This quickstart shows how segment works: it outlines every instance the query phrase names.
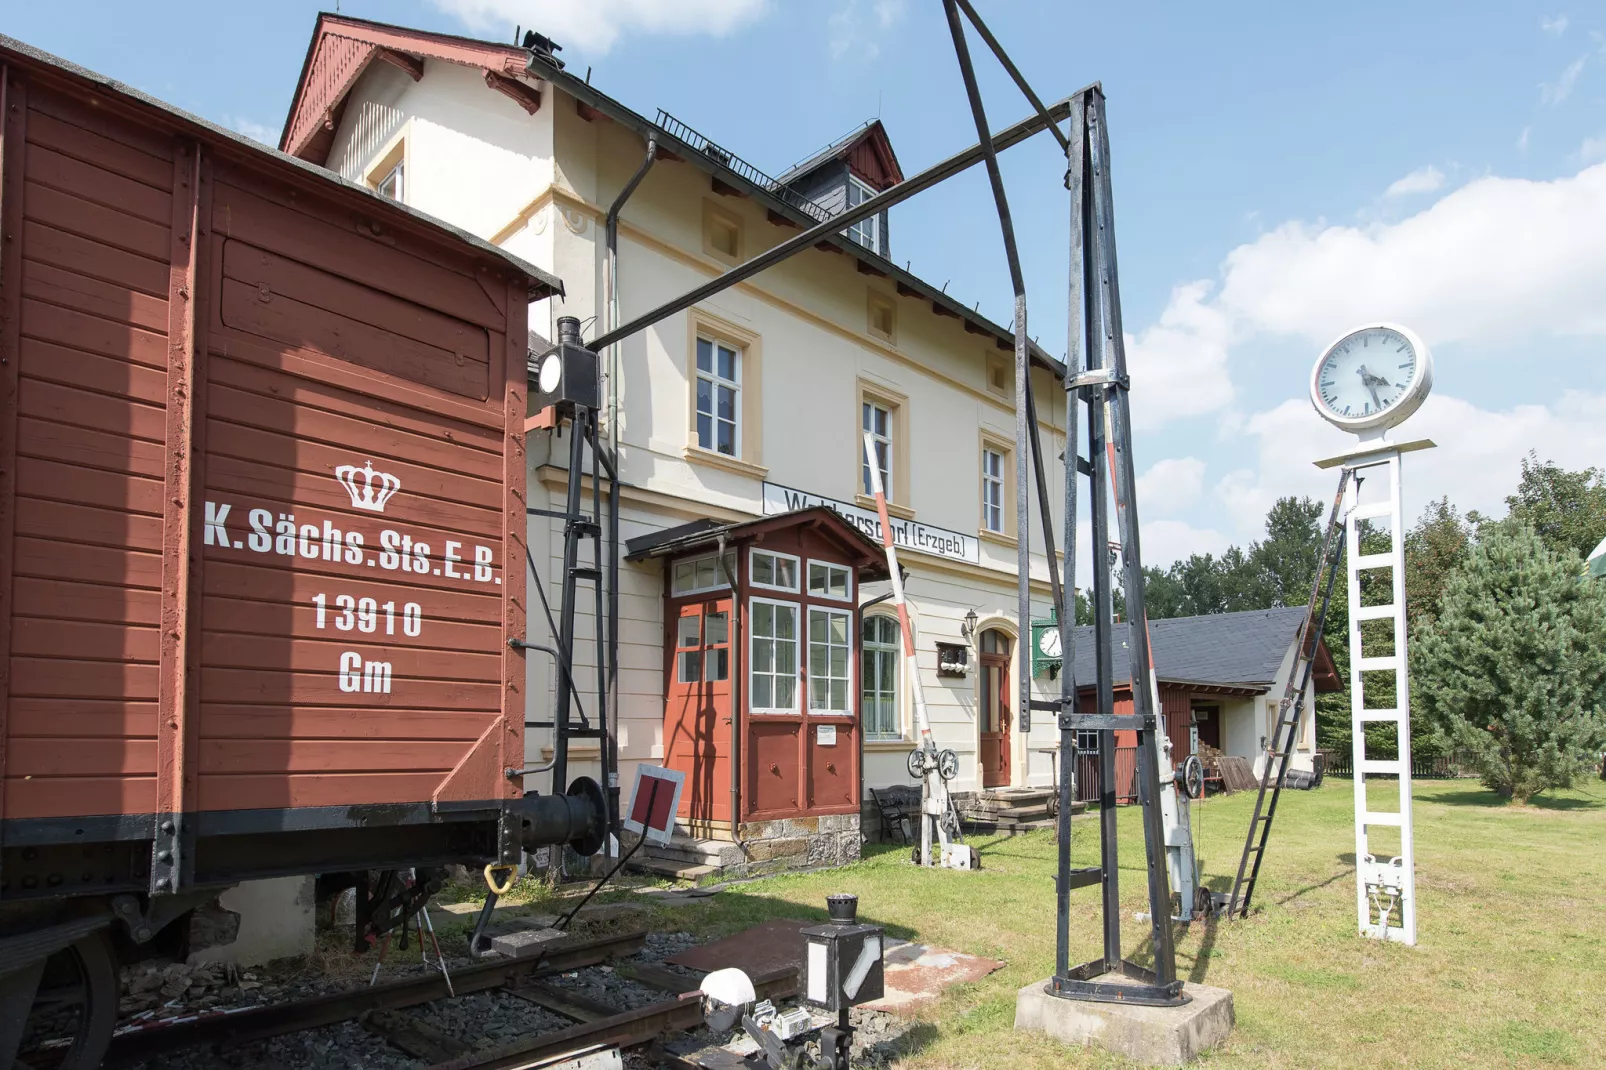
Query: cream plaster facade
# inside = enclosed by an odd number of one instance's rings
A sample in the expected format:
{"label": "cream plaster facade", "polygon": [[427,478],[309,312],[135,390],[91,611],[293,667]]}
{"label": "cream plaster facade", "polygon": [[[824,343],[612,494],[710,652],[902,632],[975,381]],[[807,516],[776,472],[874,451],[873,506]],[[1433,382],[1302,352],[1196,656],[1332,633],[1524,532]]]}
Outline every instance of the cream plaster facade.
{"label": "cream plaster facade", "polygon": [[[1015,443],[1012,399],[996,387],[998,344],[932,312],[929,301],[900,297],[889,281],[859,273],[851,256],[811,250],[622,342],[618,353],[623,539],[702,517],[738,519],[762,515],[764,480],[851,504],[860,489],[859,395],[864,389],[899,397],[904,478],[894,492],[899,514],[975,537],[980,527],[980,443]],[[431,59],[417,83],[386,64],[375,64],[352,92],[329,159],[344,175],[373,183],[399,158],[405,166],[404,199],[412,206],[488,238],[563,279],[568,296],[533,306],[531,327],[551,338],[558,315],[578,316],[590,338],[603,307],[604,211],[643,160],[643,138],[613,121],[583,118],[574,98],[543,82],[541,107],[533,115],[486,86],[477,71]],[[627,320],[707,280],[729,266],[704,241],[708,212],[737,223],[740,261],[796,232],[770,223],[761,204],[715,193],[707,173],[688,162],[660,160],[624,208],[619,229],[619,306]],[[937,676],[935,642],[963,642],[960,623],[973,609],[981,624],[1017,635],[1014,538],[994,536],[979,540],[980,560],[975,564],[905,552],[920,667],[939,745],[960,753],[959,790],[978,788],[977,670],[962,679]],[[622,784],[632,783],[635,763],[662,758],[664,634],[661,566],[621,565],[619,740]],[[745,343],[743,449],[731,459],[696,449],[689,370],[699,325]],[[530,435],[529,503],[559,508],[566,481],[567,440],[541,430]],[[1057,736],[1050,717],[1038,716],[1029,736],[1017,730],[1011,738],[1013,784],[1048,786]],[[903,766],[913,733],[907,687],[900,681],[903,740],[866,742],[862,773],[866,787],[910,782]],[[1051,375],[1035,372],[1049,487],[1060,486],[1066,402]],[[550,596],[560,580],[562,527],[532,518],[529,544]],[[1035,617],[1047,616],[1049,604],[1041,524],[1034,507],[1030,518],[1010,519],[1009,531],[1032,535]],[[556,673],[546,658],[530,655],[531,720],[549,717]],[[578,685],[583,697],[596,694],[585,642],[593,633],[588,591],[579,609]],[[892,304],[894,331],[874,331],[867,310]],[[534,641],[551,640],[533,590],[529,625]],[[526,745],[532,765],[547,753],[547,734],[532,728]],[[581,740],[572,752],[582,772],[596,744]]]}

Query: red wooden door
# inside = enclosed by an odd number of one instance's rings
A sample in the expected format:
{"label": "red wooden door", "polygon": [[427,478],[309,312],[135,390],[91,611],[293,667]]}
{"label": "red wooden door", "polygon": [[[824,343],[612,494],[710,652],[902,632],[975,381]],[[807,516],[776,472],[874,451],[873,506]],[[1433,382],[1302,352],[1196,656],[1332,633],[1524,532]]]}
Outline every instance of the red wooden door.
{"label": "red wooden door", "polygon": [[732,710],[731,699],[730,600],[726,598],[682,604],[671,622],[666,644],[668,657],[664,733],[665,765],[687,775],[678,815],[692,821],[730,821],[731,752]]}
{"label": "red wooden door", "polygon": [[981,637],[980,669],[981,675],[979,754],[982,766],[982,784],[984,788],[1007,786],[1011,783],[1010,751],[1011,714],[1010,695],[1010,654],[1011,642],[1008,636],[998,630],[987,630]]}

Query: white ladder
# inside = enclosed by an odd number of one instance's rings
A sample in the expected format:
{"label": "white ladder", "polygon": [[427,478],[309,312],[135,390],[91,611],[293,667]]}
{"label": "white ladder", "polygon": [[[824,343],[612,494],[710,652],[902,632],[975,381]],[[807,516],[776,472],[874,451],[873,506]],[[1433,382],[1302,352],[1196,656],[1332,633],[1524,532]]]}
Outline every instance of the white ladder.
{"label": "white ladder", "polygon": [[[1415,945],[1416,939],[1416,898],[1411,796],[1410,716],[1401,491],[1401,453],[1393,447],[1351,458],[1345,465],[1360,478],[1387,478],[1386,499],[1361,505],[1360,482],[1356,483],[1355,502],[1345,519],[1348,594],[1357,901],[1359,930],[1363,936]],[[1398,756],[1393,759],[1368,759],[1365,752],[1365,728],[1379,722],[1395,724]],[[1393,669],[1396,701],[1392,708],[1368,708],[1364,688],[1364,673]],[[1363,656],[1361,622],[1386,619],[1393,622],[1392,653],[1385,656]],[[1395,811],[1368,809],[1367,774],[1397,776],[1398,802]],[[1388,605],[1362,606],[1360,574],[1364,571],[1389,569],[1392,594]],[[1361,525],[1369,519],[1388,523],[1391,545],[1387,553],[1361,553]],[[1368,829],[1374,826],[1399,828],[1400,854],[1377,859],[1369,846]]]}

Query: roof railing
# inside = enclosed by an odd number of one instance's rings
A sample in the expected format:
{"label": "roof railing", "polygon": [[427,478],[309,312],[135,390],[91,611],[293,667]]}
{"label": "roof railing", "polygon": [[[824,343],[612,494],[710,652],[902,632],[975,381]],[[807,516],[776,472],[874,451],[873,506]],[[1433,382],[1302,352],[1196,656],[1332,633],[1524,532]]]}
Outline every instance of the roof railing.
{"label": "roof railing", "polygon": [[817,203],[777,180],[734,153],[715,144],[702,134],[660,108],[657,113],[656,124],[666,132],[690,146],[718,165],[763,189],[820,222],[828,220],[833,214]]}

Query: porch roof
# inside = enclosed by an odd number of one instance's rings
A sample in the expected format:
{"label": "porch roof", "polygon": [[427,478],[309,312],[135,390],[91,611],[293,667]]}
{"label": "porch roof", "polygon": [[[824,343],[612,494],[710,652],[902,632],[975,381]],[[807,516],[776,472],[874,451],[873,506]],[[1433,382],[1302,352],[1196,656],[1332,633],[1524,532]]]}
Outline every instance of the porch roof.
{"label": "porch roof", "polygon": [[[1221,693],[1260,694],[1269,690],[1289,649],[1296,641],[1305,607],[1278,608],[1155,620],[1149,622],[1153,661],[1158,681]],[[1075,678],[1080,684],[1095,679],[1094,627],[1082,626],[1075,629]],[[1324,643],[1316,641],[1315,691],[1322,693],[1344,690]],[[1117,685],[1129,682],[1128,621],[1115,625],[1113,666]]]}
{"label": "porch roof", "polygon": [[874,581],[888,578],[883,548],[858,527],[828,506],[813,507],[742,521],[723,523],[705,518],[653,532],[625,541],[626,562],[681,555],[717,547],[722,537],[730,544],[746,541],[770,531],[801,525],[818,526],[842,546],[852,557],[860,581]]}

